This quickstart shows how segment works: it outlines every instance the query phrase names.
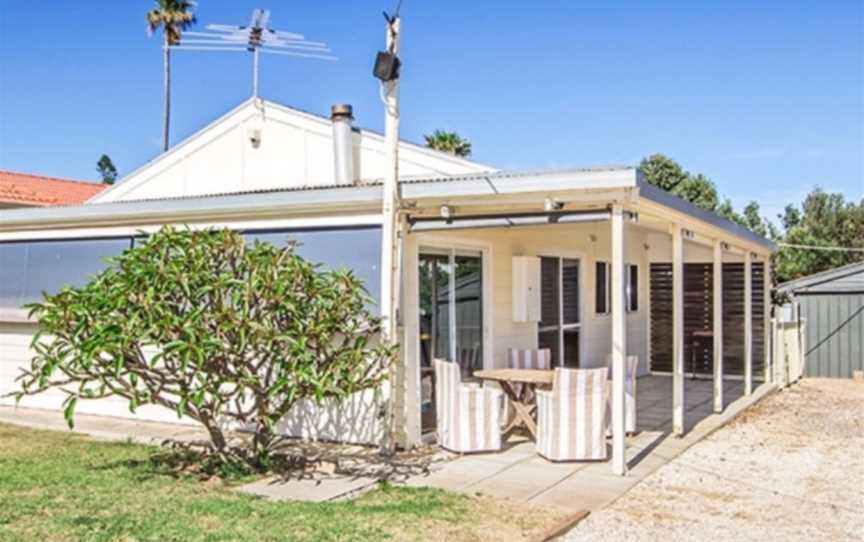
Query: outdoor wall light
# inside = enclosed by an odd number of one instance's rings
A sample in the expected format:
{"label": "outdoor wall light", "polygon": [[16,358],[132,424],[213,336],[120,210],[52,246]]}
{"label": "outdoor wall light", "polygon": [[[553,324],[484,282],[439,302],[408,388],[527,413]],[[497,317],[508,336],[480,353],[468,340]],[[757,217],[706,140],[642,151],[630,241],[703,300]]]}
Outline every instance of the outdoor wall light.
{"label": "outdoor wall light", "polygon": [[440,216],[448,221],[448,222],[452,220],[453,210],[449,205],[442,205],[440,208]]}
{"label": "outdoor wall light", "polygon": [[629,211],[625,211],[624,215],[627,220],[634,223],[639,221],[639,215],[637,212]]}
{"label": "outdoor wall light", "polygon": [[682,235],[685,239],[691,240],[695,239],[695,233],[691,230],[686,229],[682,229],[681,231]]}
{"label": "outdoor wall light", "polygon": [[730,245],[726,242],[721,242],[721,249],[725,251],[731,250],[730,249]]}

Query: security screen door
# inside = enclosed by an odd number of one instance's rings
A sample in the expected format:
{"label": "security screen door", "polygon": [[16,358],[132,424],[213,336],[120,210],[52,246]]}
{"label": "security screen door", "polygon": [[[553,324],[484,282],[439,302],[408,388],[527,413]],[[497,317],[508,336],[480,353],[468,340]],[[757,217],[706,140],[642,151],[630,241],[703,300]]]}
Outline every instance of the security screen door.
{"label": "security screen door", "polygon": [[423,431],[435,430],[434,375],[432,360],[437,358],[458,362],[464,378],[468,378],[483,365],[483,291],[482,252],[457,249],[421,249],[419,260],[419,291],[421,378],[421,412]]}
{"label": "security screen door", "polygon": [[580,367],[581,312],[579,291],[580,263],[578,259],[555,257],[541,257],[541,320],[538,326],[538,347],[551,349],[553,367]]}

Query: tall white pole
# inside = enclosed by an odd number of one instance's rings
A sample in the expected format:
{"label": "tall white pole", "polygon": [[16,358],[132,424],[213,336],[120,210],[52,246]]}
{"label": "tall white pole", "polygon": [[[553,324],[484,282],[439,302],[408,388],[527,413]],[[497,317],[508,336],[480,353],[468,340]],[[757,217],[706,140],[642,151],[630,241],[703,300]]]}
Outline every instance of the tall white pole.
{"label": "tall white pole", "polygon": [[626,458],[625,417],[625,390],[626,328],[625,301],[624,291],[625,285],[625,268],[624,264],[625,248],[625,232],[622,206],[617,204],[612,206],[611,226],[612,298],[612,397],[612,430],[613,440],[612,469],[614,474],[625,475],[627,471]]}
{"label": "tall white pole", "polygon": [[745,364],[745,395],[751,395],[753,387],[752,324],[752,274],[751,253],[748,248],[745,252],[744,271],[744,284],[745,288],[744,298],[744,342]]}
{"label": "tall white pole", "polygon": [[[397,219],[399,191],[398,186],[398,177],[399,107],[398,100],[399,82],[398,78],[384,83],[385,123],[385,145],[386,171],[383,188],[381,264],[381,291],[382,339],[388,344],[397,344],[397,288],[395,284],[399,277],[398,262],[398,250]],[[397,400],[397,395],[400,391],[398,384],[398,372],[400,368],[397,361],[390,373],[389,419],[384,449],[391,451],[395,448],[395,437],[399,421],[395,411],[396,407],[404,402]],[[389,21],[387,27],[387,49],[398,57],[399,51],[400,21],[397,17]]]}
{"label": "tall white pole", "polygon": [[259,67],[259,47],[255,46],[253,53],[253,97],[257,98],[258,96]]}
{"label": "tall white pole", "polygon": [[723,242],[718,239],[714,241],[713,254],[713,370],[714,388],[713,409],[715,413],[721,413],[724,407],[723,390],[723,301]]}
{"label": "tall white pole", "polygon": [[683,281],[684,265],[684,251],[681,227],[675,223],[672,227],[673,297],[673,435],[680,437],[684,435],[684,346],[683,297],[684,285]]}

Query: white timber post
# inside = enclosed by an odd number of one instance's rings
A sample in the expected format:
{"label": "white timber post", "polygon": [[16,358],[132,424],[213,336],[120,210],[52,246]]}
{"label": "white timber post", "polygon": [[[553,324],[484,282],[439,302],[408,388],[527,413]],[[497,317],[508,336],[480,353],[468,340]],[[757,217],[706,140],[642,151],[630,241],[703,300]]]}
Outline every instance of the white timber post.
{"label": "white timber post", "polygon": [[713,249],[713,363],[714,393],[713,409],[716,414],[722,412],[724,407],[723,390],[723,286],[723,254],[722,241],[716,239]]}
{"label": "white timber post", "polygon": [[[399,190],[398,186],[399,166],[398,148],[399,138],[399,106],[398,102],[399,78],[384,83],[385,127],[385,156],[387,164],[383,187],[382,222],[381,269],[381,296],[382,340],[387,344],[397,344],[397,319],[398,289],[395,283],[399,279],[398,266],[400,252],[397,245],[400,241],[397,221]],[[397,425],[401,422],[396,414],[397,406],[404,403],[396,398],[400,392],[398,372],[402,369],[399,362],[392,364],[389,381],[390,389],[388,412],[388,426],[385,431],[383,448],[391,453],[395,448],[398,429]],[[400,20],[396,17],[388,20],[386,32],[387,49],[398,57]]]}
{"label": "white timber post", "polygon": [[753,384],[753,360],[752,337],[752,273],[751,252],[745,249],[744,271],[745,275],[744,288],[744,295],[745,299],[744,308],[744,313],[745,323],[744,327],[745,379],[745,394],[748,395],[752,394]]}
{"label": "white timber post", "polygon": [[679,225],[673,224],[672,229],[673,241],[672,245],[673,275],[673,433],[677,436],[683,436],[684,432],[684,334],[683,287],[684,257],[682,232]]}
{"label": "white timber post", "polygon": [[625,370],[626,348],[626,323],[624,290],[625,284],[624,248],[625,244],[623,211],[621,205],[612,205],[611,238],[612,290],[611,294],[612,332],[612,430],[613,437],[612,466],[613,472],[618,475],[625,475],[627,471],[625,452],[626,447],[625,430]]}

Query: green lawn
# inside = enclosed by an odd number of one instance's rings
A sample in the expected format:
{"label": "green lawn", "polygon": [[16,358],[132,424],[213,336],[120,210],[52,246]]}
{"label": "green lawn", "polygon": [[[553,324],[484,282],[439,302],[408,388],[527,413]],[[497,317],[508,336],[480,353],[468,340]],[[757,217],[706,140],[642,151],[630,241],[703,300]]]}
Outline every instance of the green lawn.
{"label": "green lawn", "polygon": [[429,489],[382,487],[354,501],[339,503],[274,503],[235,493],[221,480],[202,481],[191,476],[180,476],[152,459],[162,453],[159,449],[135,444],[98,442],[70,433],[35,431],[0,424],[0,541],[109,540],[316,540],[479,540],[504,538],[518,540],[542,530],[541,518],[502,503]]}

